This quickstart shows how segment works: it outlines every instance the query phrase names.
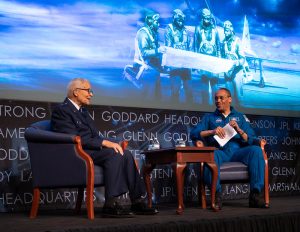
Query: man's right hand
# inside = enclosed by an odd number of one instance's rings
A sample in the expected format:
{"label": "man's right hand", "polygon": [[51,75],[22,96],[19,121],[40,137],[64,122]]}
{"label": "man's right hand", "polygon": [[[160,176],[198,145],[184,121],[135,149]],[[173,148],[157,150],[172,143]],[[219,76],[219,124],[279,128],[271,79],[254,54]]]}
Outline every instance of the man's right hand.
{"label": "man's right hand", "polygon": [[112,142],[108,140],[103,140],[102,145],[103,146],[105,147],[115,149],[113,150],[117,153],[120,153],[120,155],[124,155],[124,152],[121,146],[117,143]]}
{"label": "man's right hand", "polygon": [[158,49],[158,53],[163,53],[163,54],[167,52],[167,50],[166,46],[160,46]]}
{"label": "man's right hand", "polygon": [[226,132],[225,134],[225,130],[221,127],[217,127],[217,128],[213,130],[213,135],[217,135],[218,136],[222,139],[225,138]]}

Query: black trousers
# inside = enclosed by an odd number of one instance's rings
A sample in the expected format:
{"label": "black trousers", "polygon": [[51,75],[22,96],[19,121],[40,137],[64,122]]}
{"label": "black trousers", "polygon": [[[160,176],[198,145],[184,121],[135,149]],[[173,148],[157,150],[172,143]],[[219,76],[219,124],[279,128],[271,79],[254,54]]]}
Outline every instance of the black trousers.
{"label": "black trousers", "polygon": [[117,153],[111,148],[104,148],[91,154],[94,164],[103,167],[104,171],[105,196],[106,200],[113,197],[116,197],[128,192],[131,200],[132,201],[140,197],[145,194],[145,186],[143,181],[138,171],[133,157],[130,151],[126,150],[124,152],[124,156]]}

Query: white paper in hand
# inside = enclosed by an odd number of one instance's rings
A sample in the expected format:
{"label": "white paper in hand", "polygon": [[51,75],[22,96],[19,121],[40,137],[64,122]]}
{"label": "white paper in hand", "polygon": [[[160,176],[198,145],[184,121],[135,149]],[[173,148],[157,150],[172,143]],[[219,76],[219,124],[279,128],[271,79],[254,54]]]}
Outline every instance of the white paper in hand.
{"label": "white paper in hand", "polygon": [[221,147],[222,147],[233,137],[238,133],[234,130],[233,126],[232,128],[229,124],[226,124],[223,128],[225,131],[225,138],[221,139],[218,135],[215,135],[213,136],[217,142],[218,142]]}

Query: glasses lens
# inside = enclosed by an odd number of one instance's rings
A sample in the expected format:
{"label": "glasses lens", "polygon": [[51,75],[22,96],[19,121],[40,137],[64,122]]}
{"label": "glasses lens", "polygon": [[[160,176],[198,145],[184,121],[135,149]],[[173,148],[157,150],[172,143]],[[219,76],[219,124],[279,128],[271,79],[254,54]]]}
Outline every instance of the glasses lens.
{"label": "glasses lens", "polygon": [[221,101],[227,98],[227,96],[221,96],[219,97],[215,97],[216,102],[219,98]]}
{"label": "glasses lens", "polygon": [[93,90],[92,89],[78,88],[77,89],[81,90],[86,91],[90,94],[93,94]]}

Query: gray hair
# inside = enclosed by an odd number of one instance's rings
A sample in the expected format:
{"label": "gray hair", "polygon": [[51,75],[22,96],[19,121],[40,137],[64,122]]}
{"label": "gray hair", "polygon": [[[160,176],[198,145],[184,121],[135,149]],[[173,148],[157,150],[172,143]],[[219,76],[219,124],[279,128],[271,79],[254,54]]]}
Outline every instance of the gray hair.
{"label": "gray hair", "polygon": [[76,88],[80,88],[81,86],[81,84],[88,82],[89,84],[89,81],[87,79],[83,78],[76,78],[72,79],[69,83],[67,87],[67,97],[69,97],[69,98],[73,96],[73,93]]}

